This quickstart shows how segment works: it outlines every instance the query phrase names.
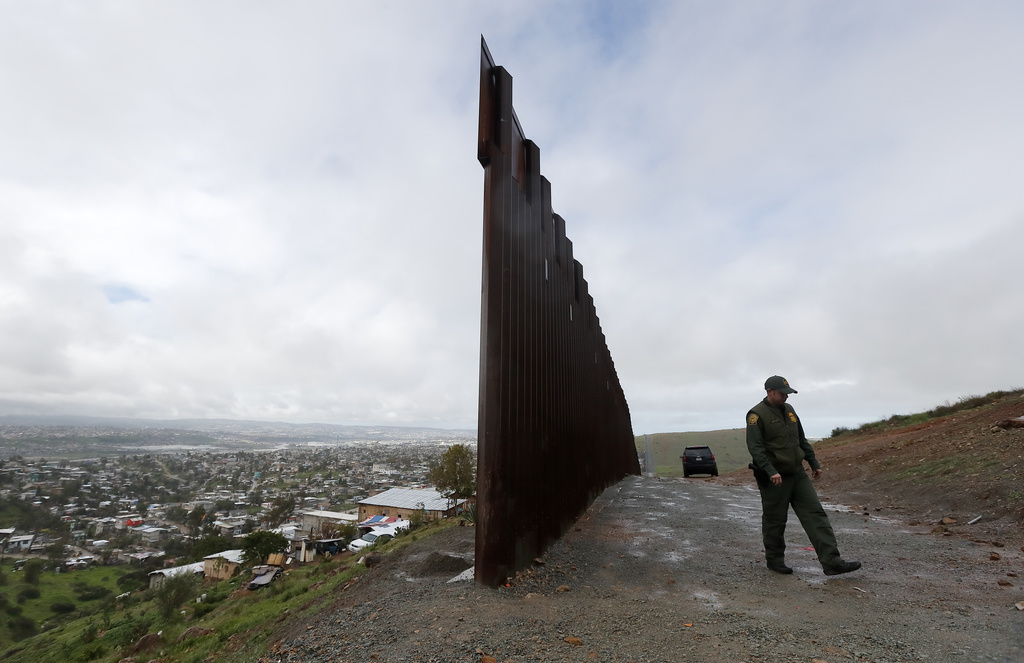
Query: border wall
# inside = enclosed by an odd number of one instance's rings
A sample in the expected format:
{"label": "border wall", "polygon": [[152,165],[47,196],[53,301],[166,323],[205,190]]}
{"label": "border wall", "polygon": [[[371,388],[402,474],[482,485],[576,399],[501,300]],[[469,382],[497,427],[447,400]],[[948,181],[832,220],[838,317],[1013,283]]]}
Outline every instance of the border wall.
{"label": "border wall", "polygon": [[481,53],[478,158],[484,169],[484,212],[475,581],[494,587],[528,566],[577,519],[605,488],[640,470],[628,408],[580,263],[574,259],[564,220],[551,210],[551,185],[540,173],[540,148],[526,138],[512,105],[512,78],[504,68],[496,66],[482,38]]}

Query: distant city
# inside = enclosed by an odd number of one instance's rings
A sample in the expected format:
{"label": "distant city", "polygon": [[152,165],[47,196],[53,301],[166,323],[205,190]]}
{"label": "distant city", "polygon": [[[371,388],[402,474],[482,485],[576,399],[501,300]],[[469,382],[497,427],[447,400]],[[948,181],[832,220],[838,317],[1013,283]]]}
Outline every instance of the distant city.
{"label": "distant city", "polygon": [[153,557],[165,562],[196,556],[196,537],[221,536],[225,545],[252,531],[284,527],[290,540],[311,536],[310,525],[303,526],[303,512],[355,513],[358,501],[394,488],[430,489],[426,476],[431,463],[453,444],[476,445],[476,431],[217,420],[159,421],[7,416],[0,420],[0,554],[74,556],[75,560],[95,559],[101,563],[128,562]]}

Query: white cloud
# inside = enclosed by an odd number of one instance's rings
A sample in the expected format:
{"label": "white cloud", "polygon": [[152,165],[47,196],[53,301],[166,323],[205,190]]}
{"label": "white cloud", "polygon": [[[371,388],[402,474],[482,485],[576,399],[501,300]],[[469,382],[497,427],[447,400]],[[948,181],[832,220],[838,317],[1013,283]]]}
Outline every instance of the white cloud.
{"label": "white cloud", "polygon": [[83,8],[5,3],[0,35],[0,294],[0,410],[163,416],[210,416],[475,427],[477,400],[482,172],[475,158],[479,34],[515,80],[515,104],[526,133],[541,147],[542,167],[585,272],[639,432],[735,427],[769,374],[783,373],[802,391],[794,400],[811,434],[1018,383],[1023,307],[1013,305],[1024,201],[1017,180],[1024,164],[1024,129],[1015,118],[1024,93],[1015,82],[1024,60],[1023,12],[1013,4],[824,5],[796,1],[747,6],[649,2],[634,11],[617,4],[526,2],[509,9],[454,3],[169,4],[103,3]]}

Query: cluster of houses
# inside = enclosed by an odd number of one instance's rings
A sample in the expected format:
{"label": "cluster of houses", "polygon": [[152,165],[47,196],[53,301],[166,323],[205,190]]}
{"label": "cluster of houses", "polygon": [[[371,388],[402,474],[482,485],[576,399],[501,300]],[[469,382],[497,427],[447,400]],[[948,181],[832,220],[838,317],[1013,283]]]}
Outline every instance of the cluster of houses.
{"label": "cluster of houses", "polygon": [[[338,535],[352,525],[368,527],[369,520],[409,519],[416,511],[429,520],[456,514],[463,505],[450,503],[433,490],[423,488],[428,464],[446,446],[406,444],[392,446],[377,444],[340,449],[276,450],[268,454],[238,453],[200,453],[114,457],[82,461],[0,460],[0,499],[22,501],[44,510],[65,523],[30,530],[0,529],[0,553],[14,556],[43,555],[54,542],[70,541],[68,569],[92,563],[134,563],[163,559],[173,566],[175,542],[194,533],[180,514],[204,509],[203,528],[211,527],[226,538],[240,541],[247,533],[264,527],[258,511],[268,512],[278,496],[296,496],[295,510],[278,531],[290,542],[284,563],[303,563],[316,555],[346,548]],[[201,563],[203,577],[215,578],[234,573],[241,559],[227,551]],[[165,578],[170,571],[200,573],[200,563],[159,570],[157,576]],[[344,512],[332,510],[333,503],[356,503],[357,508]],[[166,516],[177,513],[173,521]]]}
{"label": "cluster of houses", "polygon": [[[437,491],[429,489],[394,488],[358,501],[358,509],[342,512],[313,509],[300,509],[287,522],[274,530],[284,536],[289,543],[289,550],[270,562],[282,567],[314,561],[318,554],[343,552],[348,542],[331,535],[343,527],[354,526],[360,531],[399,520],[408,520],[417,512],[427,521],[457,515],[466,504],[465,499],[455,502],[442,497]],[[207,579],[219,580],[232,577],[243,563],[243,552],[240,548],[219,552],[205,557],[201,562],[159,569],[150,573],[150,587],[158,587],[166,578],[181,574],[192,574]],[[176,533],[176,528],[151,526],[146,519],[130,516],[110,519],[112,528],[128,530],[145,535],[145,540],[155,542],[171,533]],[[7,554],[27,554],[41,551],[36,542],[40,537],[31,534],[17,535],[15,528],[0,529],[0,548]],[[137,548],[113,551],[103,556],[108,562],[137,563],[166,556],[162,550]],[[245,518],[224,516],[214,522],[226,537],[241,541],[245,536],[242,532]],[[69,570],[98,560],[95,556],[78,552],[65,563]],[[101,554],[110,542],[104,539],[88,540],[88,549]]]}
{"label": "cluster of houses", "polygon": [[190,574],[200,576],[204,579],[220,580],[230,578],[234,575],[243,562],[243,551],[239,549],[220,552],[206,557],[200,562],[152,571],[149,575],[150,581],[150,588],[157,588],[168,578],[180,575]]}
{"label": "cluster of houses", "polygon": [[5,555],[31,553],[33,544],[36,538],[34,534],[16,535],[16,528],[4,528],[0,530],[0,547]]}
{"label": "cluster of houses", "polygon": [[[318,554],[343,552],[347,542],[331,535],[342,527],[354,526],[364,532],[372,527],[400,520],[408,520],[417,512],[426,520],[440,519],[456,515],[466,506],[466,500],[450,501],[431,489],[394,488],[359,501],[357,510],[338,512],[315,509],[301,509],[285,524],[273,530],[283,535],[289,543],[289,550],[268,563],[284,567],[314,561]],[[223,579],[232,577],[243,563],[243,552],[240,548],[220,552],[207,556],[201,562],[159,569],[150,573],[150,587],[158,587],[166,578],[181,574],[201,575],[203,579]],[[117,560],[135,563],[164,555],[159,551],[120,551]],[[224,534],[240,541],[246,536],[235,530],[240,524],[226,516],[216,522],[223,522]],[[145,528],[145,523],[133,523],[136,527]]]}

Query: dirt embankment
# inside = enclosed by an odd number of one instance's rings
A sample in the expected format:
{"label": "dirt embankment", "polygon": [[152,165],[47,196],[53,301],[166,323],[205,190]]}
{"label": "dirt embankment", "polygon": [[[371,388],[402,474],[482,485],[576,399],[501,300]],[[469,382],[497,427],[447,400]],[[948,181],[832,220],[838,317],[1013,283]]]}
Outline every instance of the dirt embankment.
{"label": "dirt embankment", "polygon": [[906,427],[888,427],[872,432],[846,434],[817,443],[815,452],[826,471],[817,487],[822,496],[837,502],[861,507],[874,514],[889,514],[911,523],[944,528],[952,534],[976,538],[1004,540],[1008,543],[1024,544],[1024,428],[999,428],[996,423],[1024,416],[1024,394],[1011,394],[992,404]]}

